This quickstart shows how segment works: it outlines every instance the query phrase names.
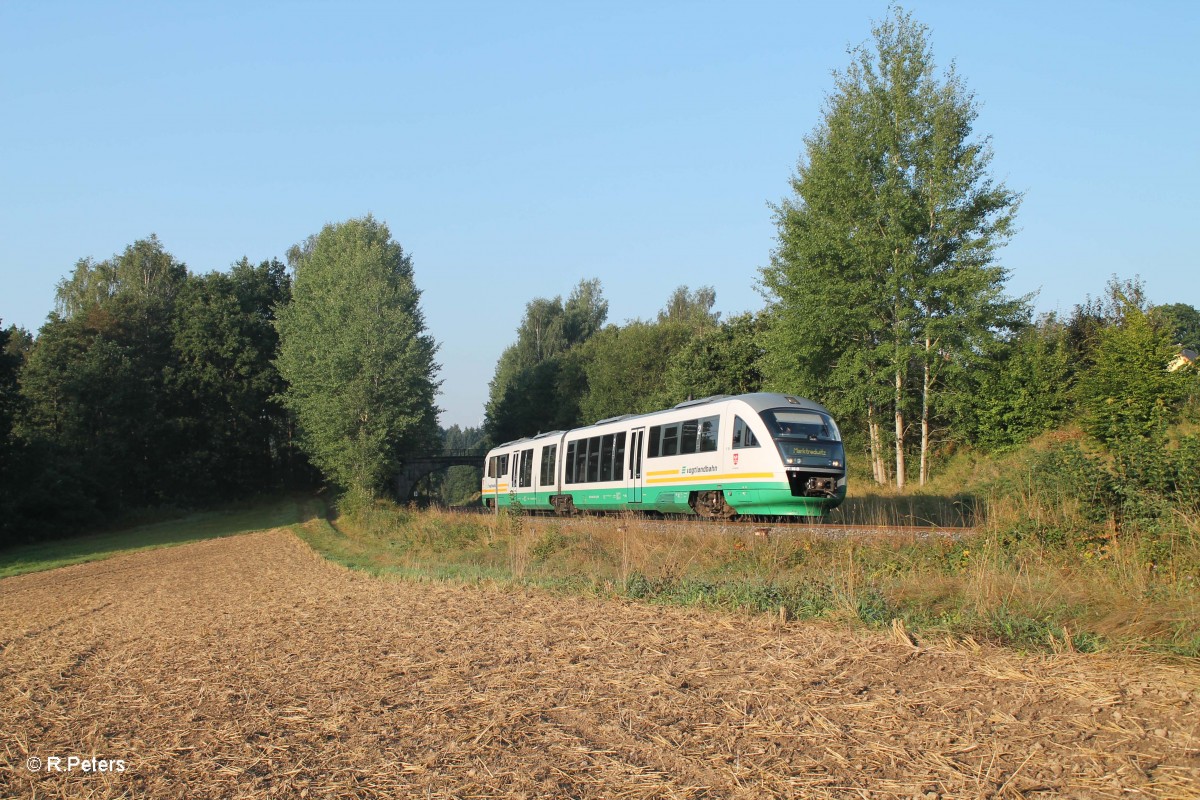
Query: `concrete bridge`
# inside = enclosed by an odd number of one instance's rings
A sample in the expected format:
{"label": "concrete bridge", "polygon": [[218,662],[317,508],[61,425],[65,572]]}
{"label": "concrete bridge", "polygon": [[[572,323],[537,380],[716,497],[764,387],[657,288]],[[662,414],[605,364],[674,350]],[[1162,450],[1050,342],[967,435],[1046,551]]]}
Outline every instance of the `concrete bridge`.
{"label": "concrete bridge", "polygon": [[402,504],[413,498],[413,493],[421,479],[432,473],[442,471],[454,466],[471,466],[483,469],[485,462],[486,452],[481,450],[447,450],[441,454],[411,458],[401,464],[401,468],[396,478],[396,497]]}

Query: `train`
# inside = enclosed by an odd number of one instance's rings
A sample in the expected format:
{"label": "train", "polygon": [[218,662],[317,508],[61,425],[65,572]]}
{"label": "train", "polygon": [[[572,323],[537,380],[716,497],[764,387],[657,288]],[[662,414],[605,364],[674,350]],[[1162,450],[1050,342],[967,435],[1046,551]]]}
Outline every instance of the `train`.
{"label": "train", "polygon": [[518,507],[522,510],[570,515],[593,512],[640,512],[662,515],[687,515],[713,519],[745,517],[822,517],[843,502],[846,492],[846,459],[840,432],[831,414],[821,405],[805,398],[780,393],[756,393],[733,396],[722,395],[687,401],[662,411],[604,419],[586,427],[545,433],[501,444],[487,453],[481,487],[481,503],[488,508]]}

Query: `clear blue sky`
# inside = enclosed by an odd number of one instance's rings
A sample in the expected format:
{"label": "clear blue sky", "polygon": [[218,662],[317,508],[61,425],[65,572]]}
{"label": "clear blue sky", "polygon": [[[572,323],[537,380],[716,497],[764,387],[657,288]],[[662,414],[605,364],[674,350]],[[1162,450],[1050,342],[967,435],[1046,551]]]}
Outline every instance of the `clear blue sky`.
{"label": "clear blue sky", "polygon": [[[755,280],[774,243],[769,203],[784,197],[805,137],[819,121],[832,70],[847,66],[846,47],[869,39],[870,21],[887,15],[885,2],[664,3],[145,2],[80,3],[3,0],[0,20],[0,319],[36,331],[52,308],[55,283],[82,257],[106,258],[152,232],[195,273],[226,268],[244,255],[255,261],[277,257],[325,224],[373,213],[413,257],[428,327],[441,346],[443,424],[478,425],[497,356],[513,339],[527,300],[565,294],[583,277],[601,278],[614,322],[653,317],[676,285],[712,285],[725,315],[762,308]],[[1025,195],[1017,237],[1002,253],[1013,295],[1038,292],[1037,309],[1064,311],[1103,288],[1110,275],[1143,277],[1151,302],[1200,304],[1195,238],[1200,216],[1200,5],[1193,2],[924,2],[906,5],[927,26],[939,66],[954,61],[982,106],[976,132],[993,136],[995,176]]]}

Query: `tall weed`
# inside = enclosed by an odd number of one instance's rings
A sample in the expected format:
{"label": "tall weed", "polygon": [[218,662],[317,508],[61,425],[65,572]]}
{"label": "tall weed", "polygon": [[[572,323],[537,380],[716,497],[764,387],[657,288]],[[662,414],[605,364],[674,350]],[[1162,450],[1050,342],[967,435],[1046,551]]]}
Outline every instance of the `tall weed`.
{"label": "tall weed", "polygon": [[379,573],[507,581],[549,589],[777,615],[790,619],[826,619],[876,627],[899,625],[918,636],[969,636],[1029,648],[1090,650],[1108,647],[1130,647],[1200,655],[1200,554],[1193,516],[1180,526],[1166,516],[1118,528],[1071,493],[1081,488],[1103,492],[1102,463],[1081,448],[1068,447],[1041,457],[1038,484],[1025,479],[992,486],[986,501],[987,521],[973,533],[942,536],[918,533],[840,536],[799,528],[676,524],[628,516],[560,520],[505,511],[492,516],[404,509],[381,503],[337,519],[337,534],[310,538],[312,545],[345,563]]}

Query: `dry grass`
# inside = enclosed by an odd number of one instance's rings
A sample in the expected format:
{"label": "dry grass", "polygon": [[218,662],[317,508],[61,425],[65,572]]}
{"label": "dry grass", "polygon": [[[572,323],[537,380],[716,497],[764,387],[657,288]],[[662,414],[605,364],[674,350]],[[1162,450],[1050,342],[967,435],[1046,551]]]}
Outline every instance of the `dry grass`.
{"label": "dry grass", "polygon": [[1158,568],[1149,568],[1136,539],[1111,538],[1086,548],[1005,542],[992,530],[976,534],[897,532],[868,534],[763,526],[698,524],[627,517],[594,517],[570,520],[512,515],[480,516],[441,512],[405,513],[385,504],[358,518],[341,519],[322,536],[304,535],[315,548],[349,566],[421,578],[509,581],[602,596],[619,595],[654,602],[767,612],[784,606],[792,617],[848,621],[882,628],[898,617],[920,637],[958,635],[1034,649],[1057,648],[1146,650],[1188,656],[1200,655],[1200,546]]}
{"label": "dry grass", "polygon": [[[1200,686],[1194,668],[1120,656],[1022,655],[962,640],[940,644],[917,641],[900,625],[879,634],[780,621],[778,615],[736,615],[558,595],[497,586],[381,580],[325,562],[287,532],[275,531],[139,554],[0,581],[0,736],[7,764],[0,768],[0,795],[15,797],[578,797],[582,798],[743,797],[1200,797]],[[26,757],[73,754],[126,760],[127,772],[114,775],[28,773]],[[513,531],[496,531],[495,545],[531,570],[540,536],[525,548],[512,544]],[[681,539],[653,556],[686,566],[693,544]],[[625,538],[631,564],[644,557],[638,537]]]}

